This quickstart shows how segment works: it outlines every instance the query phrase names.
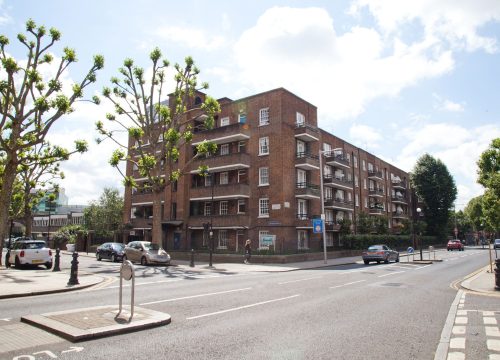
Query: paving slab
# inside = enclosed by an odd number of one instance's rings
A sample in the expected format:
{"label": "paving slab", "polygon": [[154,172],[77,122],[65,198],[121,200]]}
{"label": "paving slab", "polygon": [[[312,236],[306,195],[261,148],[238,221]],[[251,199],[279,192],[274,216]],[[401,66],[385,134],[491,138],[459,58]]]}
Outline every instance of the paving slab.
{"label": "paving slab", "polygon": [[171,322],[171,317],[169,314],[139,307],[134,307],[134,314],[131,320],[129,310],[123,310],[119,315],[117,306],[109,305],[107,306],[102,306],[47,313],[39,315],[30,315],[21,317],[21,321],[35,326],[60,336],[72,342],[90,340],[95,338],[111,336],[166,325]]}

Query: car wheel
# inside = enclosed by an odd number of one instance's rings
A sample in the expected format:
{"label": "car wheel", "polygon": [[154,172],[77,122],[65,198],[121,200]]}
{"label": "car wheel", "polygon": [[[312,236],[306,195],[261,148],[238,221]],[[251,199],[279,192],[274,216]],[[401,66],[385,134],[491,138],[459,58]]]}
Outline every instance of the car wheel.
{"label": "car wheel", "polygon": [[364,260],[364,264],[367,265],[369,264],[369,261],[368,260]]}
{"label": "car wheel", "polygon": [[395,261],[397,263],[400,261],[399,256],[400,255],[398,255]]}
{"label": "car wheel", "polygon": [[15,262],[15,266],[16,268],[20,268],[21,266],[21,264],[19,259],[16,255]]}
{"label": "car wheel", "polygon": [[99,253],[96,254],[97,261],[101,261],[102,259],[101,254]]}
{"label": "car wheel", "polygon": [[377,264],[380,264],[380,260],[377,260]]}
{"label": "car wheel", "polygon": [[48,262],[50,263],[46,263],[45,265],[48,271],[49,270],[51,269],[53,264],[51,263],[53,262]]}
{"label": "car wheel", "polygon": [[148,264],[147,260],[145,256],[144,255],[141,259],[141,265],[145,266],[146,265]]}
{"label": "car wheel", "polygon": [[389,258],[386,258],[384,261],[385,264],[388,264],[389,262]]}
{"label": "car wheel", "polygon": [[116,258],[115,254],[112,254],[111,256],[111,260],[112,262],[116,262]]}
{"label": "car wheel", "polygon": [[125,255],[124,254],[122,258],[122,262],[128,261],[127,260],[127,256]]}

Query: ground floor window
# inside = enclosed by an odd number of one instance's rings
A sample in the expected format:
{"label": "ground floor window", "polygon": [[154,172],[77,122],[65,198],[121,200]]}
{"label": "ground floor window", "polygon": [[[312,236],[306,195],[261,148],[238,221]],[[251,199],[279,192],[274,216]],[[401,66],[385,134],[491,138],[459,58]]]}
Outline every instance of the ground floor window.
{"label": "ground floor window", "polygon": [[297,231],[298,241],[298,249],[307,249],[309,248],[308,243],[308,231],[306,230],[299,230]]}
{"label": "ground floor window", "polygon": [[334,242],[333,237],[333,233],[331,232],[327,232],[326,235],[326,246],[328,247],[332,247]]}
{"label": "ground floor window", "polygon": [[269,231],[259,231],[259,248],[266,247],[267,249],[267,245],[263,245],[263,241],[262,240],[264,236],[269,235],[270,235]]}
{"label": "ground floor window", "polygon": [[218,237],[218,248],[227,249],[228,243],[228,230],[219,230]]}

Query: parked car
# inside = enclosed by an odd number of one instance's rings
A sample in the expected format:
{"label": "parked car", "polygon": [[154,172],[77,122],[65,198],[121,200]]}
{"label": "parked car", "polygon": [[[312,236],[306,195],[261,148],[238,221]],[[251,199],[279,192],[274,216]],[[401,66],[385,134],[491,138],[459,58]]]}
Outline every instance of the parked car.
{"label": "parked car", "polygon": [[52,251],[47,246],[44,240],[17,240],[10,252],[9,263],[14,265],[18,268],[24,265],[45,265],[48,270],[52,267]]}
{"label": "parked car", "polygon": [[364,264],[368,265],[370,262],[375,261],[379,264],[382,260],[384,263],[388,263],[392,260],[399,263],[399,253],[396,251],[391,249],[386,245],[371,245],[367,250],[362,252],[362,257]]}
{"label": "parked car", "polygon": [[447,244],[447,251],[451,251],[455,250],[464,251],[464,246],[461,242],[460,240],[449,240]]}
{"label": "parked car", "polygon": [[129,260],[133,262],[139,262],[143,265],[152,264],[150,263],[166,264],[166,265],[170,264],[170,255],[157,244],[145,241],[133,241],[128,244],[125,248],[125,254],[123,257],[124,260]]}
{"label": "parked car", "polygon": [[500,249],[500,239],[495,239],[494,241],[493,248],[496,249]]}
{"label": "parked car", "polygon": [[124,252],[125,245],[121,243],[110,242],[101,244],[96,250],[96,257],[99,262],[103,259],[108,259],[114,262],[121,261],[123,260]]}

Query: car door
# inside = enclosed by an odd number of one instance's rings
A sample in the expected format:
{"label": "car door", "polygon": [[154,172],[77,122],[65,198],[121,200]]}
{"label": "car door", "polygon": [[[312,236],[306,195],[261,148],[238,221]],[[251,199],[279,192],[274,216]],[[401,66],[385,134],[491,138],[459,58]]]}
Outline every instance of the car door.
{"label": "car door", "polygon": [[139,253],[140,244],[136,242],[135,242],[131,244],[130,249],[130,257],[127,255],[131,261],[135,262],[139,261],[140,258]]}

